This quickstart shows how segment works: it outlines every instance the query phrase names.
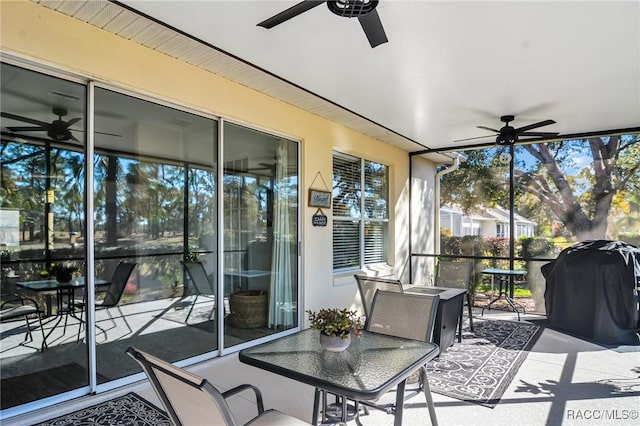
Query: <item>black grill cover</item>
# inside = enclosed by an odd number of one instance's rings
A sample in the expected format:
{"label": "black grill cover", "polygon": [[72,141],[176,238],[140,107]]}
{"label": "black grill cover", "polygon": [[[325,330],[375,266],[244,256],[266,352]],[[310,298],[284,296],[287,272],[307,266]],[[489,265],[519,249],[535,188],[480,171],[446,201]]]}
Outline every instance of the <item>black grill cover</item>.
{"label": "black grill cover", "polygon": [[557,259],[543,266],[542,272],[546,280],[545,301],[547,318],[552,328],[563,330],[603,344],[616,345],[640,345],[640,316],[637,284],[640,279],[640,249],[632,245],[619,241],[596,240],[579,243],[562,251]]}

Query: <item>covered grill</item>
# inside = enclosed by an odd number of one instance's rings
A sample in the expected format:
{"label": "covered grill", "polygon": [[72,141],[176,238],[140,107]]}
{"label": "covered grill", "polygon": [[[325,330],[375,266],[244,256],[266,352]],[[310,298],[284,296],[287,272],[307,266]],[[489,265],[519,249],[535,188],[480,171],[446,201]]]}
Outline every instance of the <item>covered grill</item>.
{"label": "covered grill", "polygon": [[547,283],[545,294],[546,314],[551,327],[581,336],[599,343],[615,345],[640,344],[640,315],[638,293],[638,285],[640,278],[640,249],[630,244],[619,241],[596,240],[583,242],[563,250],[556,260],[543,266],[542,271]]}

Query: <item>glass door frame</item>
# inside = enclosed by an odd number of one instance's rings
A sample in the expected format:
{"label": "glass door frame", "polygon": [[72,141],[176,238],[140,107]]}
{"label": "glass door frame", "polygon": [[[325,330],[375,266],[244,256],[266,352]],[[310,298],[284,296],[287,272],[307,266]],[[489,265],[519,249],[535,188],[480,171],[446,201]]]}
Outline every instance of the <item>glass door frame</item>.
{"label": "glass door frame", "polygon": [[[224,146],[226,141],[224,135],[225,123],[232,124],[268,134],[268,135],[282,138],[297,144],[297,176],[298,182],[297,201],[297,251],[296,261],[297,281],[296,285],[297,295],[296,301],[297,305],[297,326],[229,347],[224,347],[224,332],[218,334],[218,347],[221,356],[238,352],[243,349],[254,346],[292,334],[299,332],[302,328],[303,315],[301,310],[303,289],[302,268],[302,208],[302,178],[301,180],[303,166],[301,161],[303,144],[299,139],[267,129],[235,120],[230,120],[219,117],[219,138],[221,142],[218,146],[219,167],[217,176],[220,183],[218,193],[218,225],[220,230],[224,230],[224,169],[223,165],[224,159]],[[218,248],[218,294],[224,294],[224,254],[223,239],[221,235],[217,240]],[[224,329],[224,306],[217,312],[217,319]],[[220,298],[222,303],[224,298]]]}

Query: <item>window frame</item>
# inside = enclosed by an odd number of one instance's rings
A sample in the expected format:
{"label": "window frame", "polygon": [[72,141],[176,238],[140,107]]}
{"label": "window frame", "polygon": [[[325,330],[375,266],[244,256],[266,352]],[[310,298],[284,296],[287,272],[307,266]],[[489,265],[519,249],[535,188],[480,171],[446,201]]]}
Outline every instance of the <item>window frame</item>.
{"label": "window frame", "polygon": [[[390,178],[390,166],[386,164],[359,156],[344,153],[337,151],[333,151],[332,158],[332,185],[334,184],[335,166],[335,158],[341,158],[347,160],[359,162],[360,171],[355,191],[354,198],[358,198],[358,213],[350,216],[344,216],[335,214],[337,204],[332,193],[332,222],[333,226],[332,249],[332,269],[334,274],[338,274],[363,269],[371,265],[389,265],[390,249],[390,211],[389,207],[390,197],[389,176]],[[386,183],[386,192],[384,196],[386,207],[384,218],[367,217],[366,210],[366,198],[363,196],[367,173],[365,165],[368,163],[373,163],[384,167]],[[336,267],[335,260],[335,227],[336,222],[358,222],[358,260],[357,265],[342,267]],[[366,227],[370,224],[380,224],[384,227],[383,232],[383,240],[381,254],[383,260],[375,262],[367,262],[366,257]]]}

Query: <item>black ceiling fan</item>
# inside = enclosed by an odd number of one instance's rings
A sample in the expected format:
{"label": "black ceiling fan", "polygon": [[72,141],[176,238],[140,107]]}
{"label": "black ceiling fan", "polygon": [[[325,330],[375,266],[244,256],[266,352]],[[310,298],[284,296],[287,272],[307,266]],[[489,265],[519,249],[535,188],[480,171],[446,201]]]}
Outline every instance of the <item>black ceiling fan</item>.
{"label": "black ceiling fan", "polygon": [[[546,120],[517,128],[514,128],[508,124],[516,118],[512,115],[504,115],[499,119],[506,124],[500,129],[495,129],[484,126],[476,126],[478,128],[496,133],[496,143],[499,145],[511,145],[518,141],[521,136],[534,137],[525,139],[526,140],[534,140],[537,138],[554,137],[558,135],[558,132],[544,132],[530,131],[535,129],[557,123],[553,120]],[[488,136],[481,136],[471,138],[455,140],[454,142],[459,142],[485,138]]]}
{"label": "black ceiling fan", "polygon": [[357,17],[365,33],[372,48],[384,43],[388,42],[385,32],[376,9],[379,0],[328,0],[324,1],[312,0],[305,0],[256,25],[269,29],[301,14],[325,2],[330,11],[338,16],[350,18]]}
{"label": "black ceiling fan", "polygon": [[[1,112],[0,115],[5,118],[32,124],[35,126],[7,126],[6,128],[12,132],[23,132],[46,131],[48,136],[52,139],[58,141],[79,140],[70,131],[83,131],[69,128],[83,118],[78,117],[65,121],[61,118],[67,115],[67,109],[60,107],[52,107],[52,113],[59,117],[50,123],[6,112]],[[121,135],[101,132],[95,132],[111,136],[121,137]]]}

